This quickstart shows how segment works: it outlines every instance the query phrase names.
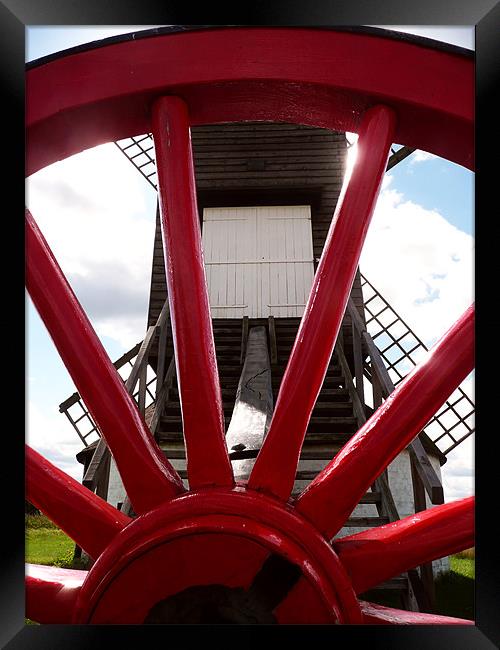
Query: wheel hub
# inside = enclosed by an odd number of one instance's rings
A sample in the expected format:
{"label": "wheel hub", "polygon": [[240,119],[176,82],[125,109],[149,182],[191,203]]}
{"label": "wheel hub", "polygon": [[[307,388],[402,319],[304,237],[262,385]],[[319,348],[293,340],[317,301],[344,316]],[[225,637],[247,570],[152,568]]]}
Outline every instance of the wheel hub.
{"label": "wheel hub", "polygon": [[247,493],[242,487],[231,490],[211,489],[178,497],[161,508],[139,517],[121,532],[92,567],[81,590],[75,610],[74,623],[285,623],[297,622],[296,599],[308,595],[301,616],[304,623],[349,623],[359,619],[360,609],[349,580],[334,551],[309,523],[289,507],[263,495]]}

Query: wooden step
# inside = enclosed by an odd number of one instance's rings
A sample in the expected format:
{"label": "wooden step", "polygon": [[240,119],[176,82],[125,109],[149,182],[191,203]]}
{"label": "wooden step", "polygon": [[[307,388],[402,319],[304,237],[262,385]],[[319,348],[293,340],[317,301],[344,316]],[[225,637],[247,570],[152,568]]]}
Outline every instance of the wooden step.
{"label": "wooden step", "polygon": [[[323,431],[327,433],[340,432],[347,432],[350,427],[353,426],[357,427],[357,422],[355,417],[336,416],[329,417],[323,416],[315,416],[313,415],[310,420],[308,428],[308,432],[318,433]],[[161,421],[167,423],[176,421],[180,418],[176,416],[163,416],[162,414]],[[226,423],[227,425],[230,421],[230,417],[225,417]]]}
{"label": "wooden step", "polygon": [[317,416],[313,414],[308,425],[308,433],[316,433],[349,432],[353,432],[357,430],[358,426],[357,421],[355,417],[333,416],[330,417],[326,416]]}
{"label": "wooden step", "polygon": [[[319,445],[331,447],[332,448],[321,453],[310,449],[304,449],[301,455],[301,459],[317,459],[322,458],[326,460],[331,460],[337,451],[349,441],[352,437],[352,432],[322,432],[318,433],[307,433],[305,439],[305,444],[310,446]],[[182,441],[182,419],[178,417],[168,415],[161,418],[158,430],[156,436],[160,443],[166,443]],[[226,430],[231,418],[225,417]]]}
{"label": "wooden step", "polygon": [[[335,402],[317,402],[313,411],[313,415],[322,416],[338,417],[339,416],[352,416],[353,407],[351,402],[342,402],[339,401]],[[171,397],[165,407],[165,411],[170,410],[176,410],[180,411],[180,403],[177,389],[175,393],[172,391]],[[223,399],[223,410],[232,413],[234,406],[234,399]],[[230,391],[224,391],[229,392],[234,396],[236,395]]]}
{"label": "wooden step", "polygon": [[[240,375],[235,372],[225,371],[223,373],[219,371],[219,379],[222,389],[230,389],[238,386]],[[345,383],[345,377],[341,374],[326,375],[323,386],[330,389],[344,387]],[[282,375],[278,376],[273,373],[271,380],[273,388],[279,388],[282,381]]]}
{"label": "wooden step", "polygon": [[[333,459],[335,455],[341,448],[344,442],[331,444],[329,443],[325,445],[323,440],[320,445],[318,442],[311,442],[306,439],[301,452],[300,460],[320,460],[329,461]],[[172,433],[165,432],[157,437],[162,445],[165,455],[170,459],[176,459],[185,460],[185,452],[182,432]],[[172,440],[161,440],[161,435],[166,436],[172,436]],[[346,439],[351,439],[349,435]]]}
{"label": "wooden step", "polygon": [[305,439],[308,444],[316,444],[338,446],[340,447],[344,445],[352,438],[353,432],[323,432],[307,432]]}

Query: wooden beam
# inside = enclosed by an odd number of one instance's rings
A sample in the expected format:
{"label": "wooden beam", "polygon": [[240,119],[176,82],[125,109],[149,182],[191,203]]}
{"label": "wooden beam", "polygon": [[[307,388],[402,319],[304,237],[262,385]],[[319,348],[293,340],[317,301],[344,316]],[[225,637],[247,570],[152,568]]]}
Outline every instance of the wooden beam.
{"label": "wooden beam", "polygon": [[156,399],[155,409],[150,424],[150,429],[153,436],[154,436],[160,420],[165,402],[168,400],[168,395],[172,384],[176,369],[174,356],[172,356],[170,363],[165,376],[165,379]]}
{"label": "wooden beam", "polygon": [[418,436],[408,448],[412,464],[415,468],[419,479],[422,483],[433,505],[444,503],[444,494],[443,487],[430,462],[428,455],[423,446]]}
{"label": "wooden beam", "polygon": [[[434,579],[433,575],[432,562],[428,562],[420,566],[420,578],[424,593],[419,600],[421,607],[421,611],[427,611],[434,614],[436,604]],[[417,464],[412,456],[411,458],[411,469],[413,488],[415,513],[423,511],[427,509],[424,485],[420,478]],[[415,590],[415,583],[412,585]],[[409,573],[411,579],[412,575]],[[414,583],[418,581],[414,580]]]}
{"label": "wooden beam", "polygon": [[[394,391],[395,387],[384,363],[381,354],[367,330],[351,299],[349,299],[348,306],[348,311],[351,317],[353,324],[363,338],[363,340],[368,349],[373,372],[372,381],[374,387],[376,386],[375,379],[379,380],[382,391],[382,395],[386,398]],[[408,445],[407,448],[415,464],[416,469],[433,504],[437,504],[444,503],[444,495],[442,485],[440,480],[431,464],[427,454],[418,436]]]}
{"label": "wooden beam", "polygon": [[249,321],[248,316],[244,316],[242,320],[242,332],[241,345],[240,360],[240,364],[243,365],[245,359],[247,342],[248,338],[248,333]]}
{"label": "wooden beam", "polygon": [[362,341],[362,339],[357,330],[353,322],[351,321],[352,336],[353,342],[354,371],[354,375],[356,379],[356,391],[364,408],[364,393],[363,370]]}
{"label": "wooden beam", "polygon": [[405,146],[403,146],[396,152],[392,154],[389,158],[387,166],[386,171],[388,171],[400,162],[405,159],[413,153],[415,149]]}
{"label": "wooden beam", "polygon": [[[247,342],[245,359],[239,382],[232,416],[226,435],[226,443],[229,452],[247,452],[251,450],[256,452],[260,449],[271,419],[273,408],[273,401],[271,375],[271,368],[268,351],[266,331],[263,326],[250,328]],[[238,477],[247,477],[254,463],[254,458],[248,458],[238,461],[237,473]]]}
{"label": "wooden beam", "polygon": [[83,485],[92,491],[94,491],[96,487],[105,464],[106,457],[110,454],[105,440],[102,436],[98,442],[82,481]]}
{"label": "wooden beam", "polygon": [[274,316],[268,316],[268,325],[270,346],[271,358],[271,364],[276,365],[278,360],[277,353],[277,346],[275,325],[275,321]]}
{"label": "wooden beam", "polygon": [[135,361],[131,372],[125,383],[126,390],[131,394],[133,393],[138,379],[144,366],[146,365],[149,352],[153,343],[156,330],[155,325],[148,328],[145,338],[141,344]]}
{"label": "wooden beam", "polygon": [[166,346],[168,334],[168,321],[169,309],[168,298],[164,303],[156,324],[156,328],[159,336],[158,347],[157,379],[156,384],[156,397],[158,397],[159,392],[163,384],[165,369],[165,364]]}

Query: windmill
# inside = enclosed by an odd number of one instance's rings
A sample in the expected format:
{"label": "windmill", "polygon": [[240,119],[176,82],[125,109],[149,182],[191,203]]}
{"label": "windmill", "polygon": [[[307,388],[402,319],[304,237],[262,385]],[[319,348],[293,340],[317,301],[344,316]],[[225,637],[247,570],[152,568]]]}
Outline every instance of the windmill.
{"label": "windmill", "polygon": [[[151,185],[160,187],[147,330],[143,341],[111,365],[94,339],[76,329],[76,341],[61,338],[58,346],[79,390],[59,406],[83,441],[84,487],[71,487],[91,515],[80,526],[58,514],[51,495],[61,477],[32,451],[30,500],[54,517],[92,558],[103,557],[66,596],[64,614],[40,601],[38,588],[50,574],[37,567],[28,579],[35,620],[70,615],[72,620],[100,622],[196,622],[211,614],[214,622],[371,622],[392,617],[395,622],[450,622],[429,614],[433,607],[433,561],[472,543],[471,500],[444,505],[440,468],[448,453],[473,433],[474,404],[460,385],[472,369],[472,308],[438,343],[427,364],[415,364],[425,345],[357,268],[357,263],[383,173],[419,146],[467,166],[471,164],[470,115],[455,124],[452,102],[443,89],[430,107],[420,88],[418,57],[437,57],[436,88],[444,83],[451,66],[463,76],[461,109],[467,113],[471,58],[454,47],[443,56],[427,41],[417,53],[410,38],[393,37],[380,30],[207,29],[190,31],[156,30],[141,40],[122,38],[72,56],[73,71],[95,70],[106,47],[135,65],[169,55],[186,64],[174,72],[154,67],[149,74],[163,91],[152,95],[146,81],[117,78],[125,86],[110,104],[97,99],[105,85],[73,115],[84,127],[63,151],[40,147],[47,137],[43,119],[33,121],[32,169],[100,141],[113,141]],[[385,71],[393,84],[380,106],[369,100],[374,71],[361,73],[350,95],[340,91],[343,80],[327,81],[318,58],[321,51],[337,54],[345,48],[368,62],[372,48],[388,48],[395,60],[405,56],[416,77],[411,90],[425,116],[430,110],[432,128],[417,129],[396,70]],[[258,64],[248,79],[224,69],[228,43],[242,42],[247,53],[259,42],[287,52],[292,34],[305,58],[277,81],[271,63]],[[46,322],[80,317],[79,307],[61,284],[39,287],[36,273],[30,281],[33,298]],[[391,561],[355,551],[358,544],[399,549],[408,515],[422,511],[420,530],[447,528],[446,545],[423,550],[419,531]],[[186,575],[170,575],[168,590],[158,577],[147,594],[132,595],[137,573],[166,562],[170,569],[188,548],[198,557]],[[73,103],[71,67],[54,63],[32,68],[33,105],[43,107],[45,74],[68,80],[68,107]],[[381,609],[359,597],[375,587],[397,589],[405,610]],[[50,254],[30,214],[27,221],[34,259],[51,278]],[[359,132],[359,160],[343,187],[348,130]],[[76,343],[96,365],[83,368],[69,349]],[[187,54],[190,47],[207,48],[211,62],[192,61]],[[126,537],[133,549],[131,560],[120,559]],[[41,498],[36,491],[50,474],[52,483]],[[462,523],[461,537],[451,530],[451,521]],[[89,489],[109,502],[92,501]],[[59,114],[50,123],[64,131]],[[91,115],[109,116],[92,126]],[[187,84],[177,92],[176,74]],[[436,128],[442,136],[436,146],[432,136]],[[407,144],[390,150],[395,139]],[[50,304],[64,305],[56,315]]]}

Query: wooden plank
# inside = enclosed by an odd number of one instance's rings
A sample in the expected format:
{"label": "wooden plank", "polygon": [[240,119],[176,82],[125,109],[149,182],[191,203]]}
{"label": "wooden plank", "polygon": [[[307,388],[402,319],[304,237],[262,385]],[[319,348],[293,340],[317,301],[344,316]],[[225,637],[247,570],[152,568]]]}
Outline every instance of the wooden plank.
{"label": "wooden plank", "polygon": [[125,387],[129,395],[133,393],[138,379],[140,375],[142,368],[146,365],[149,352],[153,343],[156,330],[154,326],[148,327],[148,329],[145,337],[141,345],[139,350],[131,372],[125,383]]}
{"label": "wooden plank", "polygon": [[393,167],[413,153],[415,149],[405,146],[404,146],[389,157],[387,166],[386,171],[388,171],[393,168]]}
{"label": "wooden plank", "polygon": [[165,300],[159,315],[156,325],[159,334],[158,343],[158,353],[157,376],[155,395],[158,396],[158,394],[162,385],[165,372],[166,351],[167,341],[169,334],[169,305],[168,300]]}
{"label": "wooden plank", "polygon": [[242,320],[241,348],[240,353],[240,364],[242,365],[244,362],[246,354],[247,343],[248,337],[248,333],[249,321],[248,316],[244,316]]}
{"label": "wooden plank", "polygon": [[175,359],[173,356],[168,367],[162,387],[157,395],[154,413],[151,420],[150,427],[153,436],[154,436],[162,415],[165,402],[167,401],[170,388],[171,388],[176,369],[175,364]]}
{"label": "wooden plank", "polygon": [[[271,419],[273,408],[273,399],[271,385],[271,369],[268,352],[266,331],[262,325],[250,329],[248,339],[246,354],[237,390],[232,416],[227,430],[226,439],[228,452],[253,450],[258,451],[261,447]],[[248,476],[254,461],[240,463],[237,474]]]}
{"label": "wooden plank", "polygon": [[139,380],[138,408],[142,416],[144,417],[145,413],[146,390],[147,372],[147,364],[144,362],[140,369]]}
{"label": "wooden plank", "polygon": [[[427,598],[429,602],[428,605],[430,609],[427,610],[431,613],[435,611],[436,601],[434,579],[433,575],[432,562],[420,565],[420,578]],[[426,499],[424,486],[420,478],[416,463],[413,457],[411,459],[411,471],[413,487],[415,513],[423,511],[427,509]]]}
{"label": "wooden plank", "polygon": [[[444,503],[444,495],[442,485],[440,480],[431,464],[427,454],[419,438],[416,437],[407,448],[414,463],[418,474],[430,498],[432,503]],[[358,332],[362,334],[365,343],[369,351],[372,368],[376,374],[381,386],[383,396],[387,397],[393,392],[395,388],[379,351],[368,332],[351,300],[349,300],[348,306],[348,310],[354,325]],[[378,405],[379,395],[374,395],[374,402],[376,408]],[[374,388],[376,384],[372,378]]]}
{"label": "wooden plank", "polygon": [[268,316],[268,326],[270,346],[271,360],[271,364],[275,365],[278,362],[277,349],[276,333],[275,322],[274,316]]}
{"label": "wooden plank", "polygon": [[106,459],[110,454],[105,440],[102,436],[98,442],[82,481],[82,484],[90,490],[94,491],[104,468]]}
{"label": "wooden plank", "polygon": [[339,337],[335,350],[338,356],[347,387],[352,400],[354,413],[359,428],[366,420],[364,408],[354,385],[350,371],[344,353],[342,344]]}
{"label": "wooden plank", "polygon": [[365,403],[364,392],[363,367],[363,362],[361,338],[355,326],[351,321],[352,334],[353,348],[354,366],[356,382],[356,391],[358,395],[364,411],[364,401]]}
{"label": "wooden plank", "polygon": [[412,463],[415,467],[419,479],[422,483],[433,505],[444,503],[444,494],[443,487],[439,479],[419,438],[415,438],[415,440],[409,445],[408,449]]}
{"label": "wooden plank", "polygon": [[111,460],[111,455],[108,450],[103,461],[101,462],[102,468],[97,479],[97,484],[95,487],[95,493],[106,501],[107,498],[109,483],[109,476]]}
{"label": "wooden plank", "polygon": [[387,472],[384,472],[376,479],[373,486],[374,490],[380,493],[382,497],[380,506],[381,512],[387,516],[390,522],[398,521],[400,518],[388,480]]}

